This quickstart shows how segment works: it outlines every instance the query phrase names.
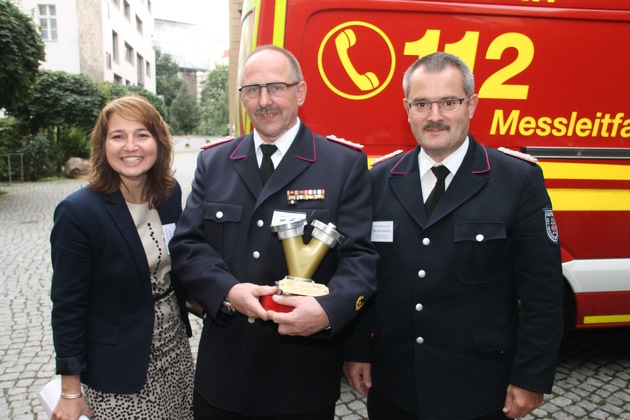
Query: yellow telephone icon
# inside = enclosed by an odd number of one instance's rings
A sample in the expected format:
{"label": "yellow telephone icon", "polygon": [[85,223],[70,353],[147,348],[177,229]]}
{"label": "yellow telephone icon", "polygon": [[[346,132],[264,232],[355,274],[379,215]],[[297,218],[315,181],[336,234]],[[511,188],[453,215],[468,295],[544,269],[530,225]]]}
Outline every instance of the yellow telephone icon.
{"label": "yellow telephone icon", "polygon": [[348,52],[349,48],[353,46],[356,42],[356,35],[352,29],[346,29],[335,38],[335,43],[338,55],[344,68],[351,79],[361,91],[369,91],[378,87],[380,83],[376,75],[372,72],[368,72],[361,74],[356,70],[349,57]]}

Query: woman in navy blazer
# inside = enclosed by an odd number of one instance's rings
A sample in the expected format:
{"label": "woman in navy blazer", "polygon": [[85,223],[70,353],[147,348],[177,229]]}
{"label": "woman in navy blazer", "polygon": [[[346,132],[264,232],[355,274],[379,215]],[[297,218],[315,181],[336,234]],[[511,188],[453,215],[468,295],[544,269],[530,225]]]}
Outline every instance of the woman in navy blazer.
{"label": "woman in navy blazer", "polygon": [[92,133],[91,167],[87,176],[88,185],[64,199],[55,210],[51,239],[53,274],[51,293],[53,338],[56,352],[56,372],[62,375],[62,392],[52,419],[76,419],[82,414],[97,418],[192,418],[193,363],[188,339],[190,331],[183,294],[176,280],[171,274],[168,241],[181,212],[181,190],[174,178],[171,166],[173,151],[168,127],[154,107],[143,98],[130,96],[113,100],[102,110]]}

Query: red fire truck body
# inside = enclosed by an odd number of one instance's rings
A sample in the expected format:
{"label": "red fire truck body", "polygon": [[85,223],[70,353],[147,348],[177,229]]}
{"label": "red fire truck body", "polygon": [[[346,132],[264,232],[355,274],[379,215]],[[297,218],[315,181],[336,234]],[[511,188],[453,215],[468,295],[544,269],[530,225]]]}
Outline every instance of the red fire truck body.
{"label": "red fire truck body", "polygon": [[[625,0],[456,0],[427,1],[415,0],[248,0],[243,5],[240,59],[258,45],[277,44],[293,52],[300,61],[308,88],[306,104],[300,109],[300,118],[317,133],[336,136],[362,144],[372,159],[399,149],[408,150],[416,146],[403,106],[402,73],[419,57],[439,50],[463,57],[473,71],[480,100],[471,127],[472,134],[485,146],[509,148],[536,156],[544,172],[560,234],[566,290],[565,305],[572,325],[578,328],[630,326],[630,84],[630,4]],[[237,134],[248,132],[251,128],[243,107],[239,104]]]}

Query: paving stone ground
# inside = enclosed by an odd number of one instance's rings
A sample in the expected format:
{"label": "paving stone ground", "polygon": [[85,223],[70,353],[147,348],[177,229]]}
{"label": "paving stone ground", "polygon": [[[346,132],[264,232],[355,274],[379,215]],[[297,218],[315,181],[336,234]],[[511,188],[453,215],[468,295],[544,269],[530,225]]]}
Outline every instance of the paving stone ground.
{"label": "paving stone ground", "polygon": [[[37,398],[37,393],[54,375],[54,358],[49,317],[51,308],[49,292],[51,274],[49,237],[54,207],[61,199],[82,186],[79,180],[57,179],[53,181],[0,183],[0,214],[0,419],[30,420],[47,418]],[[563,341],[553,394],[546,396],[546,402],[525,419],[619,419],[630,420],[630,330],[626,329],[582,331],[568,335]],[[183,188],[185,195],[189,192],[195,166],[197,146],[206,142],[205,138],[176,138],[176,159],[177,177]],[[336,416],[338,420],[368,419],[364,400],[342,380],[342,393],[337,405]],[[191,343],[196,354],[200,330],[200,321],[193,319],[194,335]],[[191,145],[190,150],[185,147],[186,143]]]}

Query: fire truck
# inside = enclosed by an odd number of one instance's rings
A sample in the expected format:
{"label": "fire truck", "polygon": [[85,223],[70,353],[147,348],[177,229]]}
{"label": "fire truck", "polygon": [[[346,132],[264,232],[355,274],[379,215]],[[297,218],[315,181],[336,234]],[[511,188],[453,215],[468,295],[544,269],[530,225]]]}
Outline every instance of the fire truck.
{"label": "fire truck", "polygon": [[[240,61],[257,45],[276,44],[293,52],[301,64],[308,87],[307,101],[300,110],[300,118],[315,132],[363,144],[370,159],[401,149],[406,151],[416,146],[402,104],[402,75],[415,59],[438,50],[460,56],[474,72],[479,102],[470,131],[484,145],[495,148],[503,147],[535,156],[543,170],[559,228],[565,285],[565,319],[575,328],[630,326],[630,105],[630,3],[626,0],[248,0],[243,3],[241,27]],[[237,105],[237,135],[252,130],[243,106]]]}

